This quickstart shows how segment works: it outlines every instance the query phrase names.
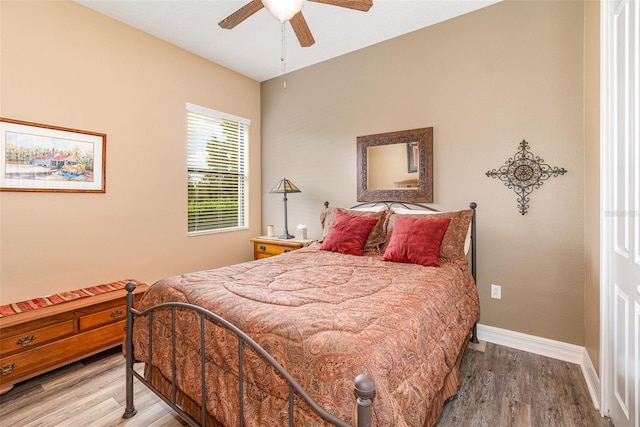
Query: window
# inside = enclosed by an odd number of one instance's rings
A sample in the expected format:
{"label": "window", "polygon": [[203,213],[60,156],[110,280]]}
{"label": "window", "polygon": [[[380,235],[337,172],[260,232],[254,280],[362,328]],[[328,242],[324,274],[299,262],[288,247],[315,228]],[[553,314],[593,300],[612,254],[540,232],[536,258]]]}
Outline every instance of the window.
{"label": "window", "polygon": [[188,234],[216,231],[225,231],[247,227],[247,189],[248,183],[247,168],[248,134],[249,120],[190,104],[187,104],[187,140],[188,150],[187,157],[188,179]]}

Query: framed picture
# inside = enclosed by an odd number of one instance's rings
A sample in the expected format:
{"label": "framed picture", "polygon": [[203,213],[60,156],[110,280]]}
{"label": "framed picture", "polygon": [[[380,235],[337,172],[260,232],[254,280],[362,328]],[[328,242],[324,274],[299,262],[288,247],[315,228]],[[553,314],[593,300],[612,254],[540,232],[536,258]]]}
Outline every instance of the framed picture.
{"label": "framed picture", "polygon": [[407,166],[408,164],[407,171],[409,173],[416,173],[418,170],[418,163],[419,159],[418,152],[418,142],[410,142],[406,144],[407,150]]}
{"label": "framed picture", "polygon": [[65,192],[84,192],[105,193],[106,141],[106,134],[0,118],[0,191]]}

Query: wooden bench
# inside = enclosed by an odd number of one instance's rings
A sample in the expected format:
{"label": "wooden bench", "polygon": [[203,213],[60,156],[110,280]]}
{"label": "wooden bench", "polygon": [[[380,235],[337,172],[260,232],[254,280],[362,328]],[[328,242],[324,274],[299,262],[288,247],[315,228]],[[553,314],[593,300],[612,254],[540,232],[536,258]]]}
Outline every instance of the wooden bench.
{"label": "wooden bench", "polygon": [[[126,305],[126,289],[121,289],[23,312],[0,318],[0,395],[8,392],[17,383],[116,346],[122,344],[125,335]],[[137,304],[148,285],[136,281],[138,285],[135,294],[135,300]]]}

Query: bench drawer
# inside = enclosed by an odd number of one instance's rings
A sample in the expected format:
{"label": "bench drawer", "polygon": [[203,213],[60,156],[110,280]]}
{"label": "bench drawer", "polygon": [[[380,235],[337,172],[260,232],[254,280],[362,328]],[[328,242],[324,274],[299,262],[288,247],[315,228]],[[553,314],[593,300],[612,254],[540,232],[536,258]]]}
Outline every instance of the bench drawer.
{"label": "bench drawer", "polygon": [[32,346],[38,346],[52,340],[61,338],[73,334],[74,330],[74,320],[71,319],[64,322],[24,333],[18,334],[7,338],[3,338],[0,342],[0,354],[6,354]]}
{"label": "bench drawer", "polygon": [[124,334],[125,320],[116,323],[62,339],[12,355],[0,358],[0,388],[7,383],[13,383],[74,361],[114,346],[123,340]]}
{"label": "bench drawer", "polygon": [[109,309],[79,317],[79,329],[82,331],[121,320],[126,319],[126,305],[120,305]]}

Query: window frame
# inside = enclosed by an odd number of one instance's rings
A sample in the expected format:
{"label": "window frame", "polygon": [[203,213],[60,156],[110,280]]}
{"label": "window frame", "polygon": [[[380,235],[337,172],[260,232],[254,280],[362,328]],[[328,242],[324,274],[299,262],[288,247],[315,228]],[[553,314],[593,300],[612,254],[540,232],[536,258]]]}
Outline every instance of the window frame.
{"label": "window frame", "polygon": [[[248,212],[249,200],[249,135],[250,119],[244,118],[186,102],[186,141],[187,157],[186,161],[187,181],[187,235],[192,236],[235,231],[249,229],[249,216]],[[217,126],[222,122],[231,122],[238,125],[238,165],[237,177],[242,183],[237,185],[238,219],[238,225],[227,227],[192,229],[192,222],[190,212],[190,205],[192,201],[190,193],[191,177],[193,173],[221,174],[208,164],[205,167],[193,164],[192,153],[198,150],[197,144],[209,140],[205,138],[201,140],[191,137],[199,132],[199,128],[192,126],[192,122],[202,120],[206,121],[209,117],[208,126]],[[204,199],[204,201],[221,200],[214,198]],[[213,153],[207,149],[207,156]]]}

